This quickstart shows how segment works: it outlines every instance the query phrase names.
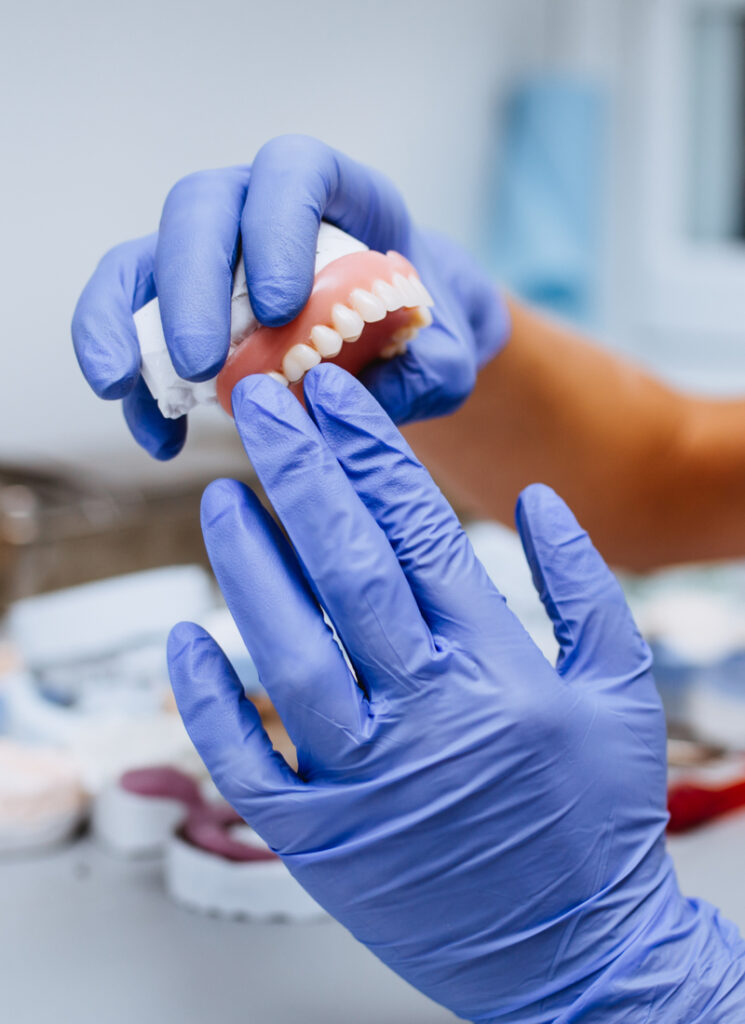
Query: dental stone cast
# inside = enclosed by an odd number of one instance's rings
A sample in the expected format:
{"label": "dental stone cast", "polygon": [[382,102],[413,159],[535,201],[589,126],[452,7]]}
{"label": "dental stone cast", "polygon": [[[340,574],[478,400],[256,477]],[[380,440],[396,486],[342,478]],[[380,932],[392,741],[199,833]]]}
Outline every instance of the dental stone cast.
{"label": "dental stone cast", "polygon": [[[213,404],[217,401],[215,378],[202,382],[192,382],[180,377],[173,366],[166,344],[161,322],[158,299],[149,302],[133,315],[141,353],[141,374],[165,418],[178,418],[200,404]],[[250,303],[243,261],[239,258],[235,267],[231,304],[230,335],[232,348],[255,329],[258,323]],[[323,222],[319,230],[315,266],[316,274],[333,260],[352,252],[367,251],[367,246],[330,224]]]}
{"label": "dental stone cast", "polygon": [[223,916],[265,920],[301,921],[323,918],[326,914],[293,878],[281,860],[226,802],[207,799],[195,777],[171,767],[154,766],[126,772],[106,787],[95,799],[92,821],[95,838],[107,849],[123,857],[162,856],[167,891],[176,901],[192,909]]}
{"label": "dental stone cast", "polygon": [[[142,374],[163,415],[174,419],[190,411],[197,404],[213,404],[217,397],[229,413],[230,395],[237,380],[249,373],[265,372],[282,385],[299,384],[306,372],[322,360],[339,358],[339,363],[354,374],[376,358],[391,358],[404,352],[409,341],[432,320],[429,308],[433,301],[411,264],[397,253],[373,253],[363,243],[324,221],[318,235],[314,288],[306,307],[292,323],[278,328],[267,328],[258,322],[251,308],[242,259],[236,266],[231,304],[231,344],[225,367],[215,379],[197,383],[186,381],[174,369],[165,343],[157,299],[150,302],[134,315],[142,357]],[[354,351],[344,347],[359,342]]]}

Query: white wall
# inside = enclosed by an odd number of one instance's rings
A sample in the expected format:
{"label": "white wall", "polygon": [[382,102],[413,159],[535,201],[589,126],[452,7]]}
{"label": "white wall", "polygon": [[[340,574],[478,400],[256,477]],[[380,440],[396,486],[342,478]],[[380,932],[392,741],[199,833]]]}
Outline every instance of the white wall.
{"label": "white wall", "polygon": [[128,440],[118,407],[95,399],[82,381],[70,347],[69,324],[76,297],[99,256],[115,242],[154,230],[164,196],[175,179],[195,169],[248,161],[265,139],[288,130],[311,133],[387,171],[401,187],[415,215],[467,242],[474,241],[500,87],[514,70],[530,60],[543,7],[539,0],[384,0],[360,4],[345,0],[179,0],[131,0],[115,5],[93,0],[28,0],[4,13],[0,52],[3,81],[0,116],[5,155],[1,165],[2,229],[3,358],[0,379],[0,459],[81,461],[106,470],[127,465],[144,474],[147,462]]}

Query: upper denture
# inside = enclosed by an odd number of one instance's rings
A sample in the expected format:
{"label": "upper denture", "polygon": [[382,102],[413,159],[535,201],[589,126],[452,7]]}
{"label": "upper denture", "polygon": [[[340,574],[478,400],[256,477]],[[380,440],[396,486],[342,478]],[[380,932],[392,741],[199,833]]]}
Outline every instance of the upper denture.
{"label": "upper denture", "polygon": [[230,395],[237,381],[252,373],[268,373],[281,383],[299,384],[305,372],[323,359],[333,361],[355,374],[377,358],[388,358],[405,350],[406,342],[432,320],[427,305],[432,304],[432,299],[409,261],[396,252],[383,253],[368,251],[345,254],[327,264],[316,276],[310,299],[299,315],[289,324],[276,328],[259,326],[234,346],[217,380],[217,397],[227,412],[231,411]]}

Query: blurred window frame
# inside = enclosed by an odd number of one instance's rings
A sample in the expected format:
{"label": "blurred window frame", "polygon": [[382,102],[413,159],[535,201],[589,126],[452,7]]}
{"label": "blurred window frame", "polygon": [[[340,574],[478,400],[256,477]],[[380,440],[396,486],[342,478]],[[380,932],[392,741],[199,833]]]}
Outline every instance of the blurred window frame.
{"label": "blurred window frame", "polygon": [[636,92],[644,101],[638,109],[640,228],[639,279],[637,316],[642,323],[651,328],[712,334],[742,342],[745,319],[745,240],[697,240],[689,229],[691,126],[690,101],[693,71],[693,50],[691,44],[691,19],[702,10],[745,14],[745,0],[652,0],[643,10],[638,56],[627,64],[623,74],[636,76]]}

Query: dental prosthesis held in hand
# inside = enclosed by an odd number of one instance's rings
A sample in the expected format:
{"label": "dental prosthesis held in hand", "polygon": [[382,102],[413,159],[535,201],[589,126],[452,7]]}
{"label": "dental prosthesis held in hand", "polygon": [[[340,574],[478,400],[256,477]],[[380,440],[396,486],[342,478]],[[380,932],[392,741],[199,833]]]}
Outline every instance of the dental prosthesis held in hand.
{"label": "dental prosthesis held in hand", "polygon": [[195,405],[219,403],[231,414],[230,396],[237,381],[252,373],[267,373],[283,385],[298,385],[305,373],[323,360],[333,361],[355,375],[377,359],[389,359],[406,352],[407,345],[432,318],[429,308],[434,303],[411,263],[397,252],[377,253],[331,224],[323,222],[319,232],[315,265],[315,279],[310,299],[297,317],[284,326],[270,327],[260,324],[251,308],[243,260],[237,259],[231,303],[230,349],[225,365],[215,379],[194,383],[179,376],[170,358],[162,328],[158,299],[153,299],[133,315],[141,352],[143,377],[163,416],[173,419],[188,413]]}
{"label": "dental prosthesis held in hand", "polygon": [[[156,233],[118,245],[103,257],[80,296],[72,321],[73,344],[83,374],[98,397],[122,400],[123,414],[135,440],[156,459],[173,459],[187,440],[188,420],[177,413],[197,402],[214,400],[216,378],[235,344],[254,326],[253,313],[261,324],[235,352],[221,376],[223,404],[234,375],[264,371],[296,381],[316,362],[332,360],[356,373],[397,424],[453,412],[470,394],[479,369],[501,349],[509,334],[509,310],[494,282],[461,247],[413,224],[402,198],[387,177],[308,136],[281,136],[262,146],[252,165],[201,171],[177,181],[167,196]],[[145,381],[156,391],[169,416],[164,416]],[[315,262],[318,256],[333,261],[324,266]]]}

